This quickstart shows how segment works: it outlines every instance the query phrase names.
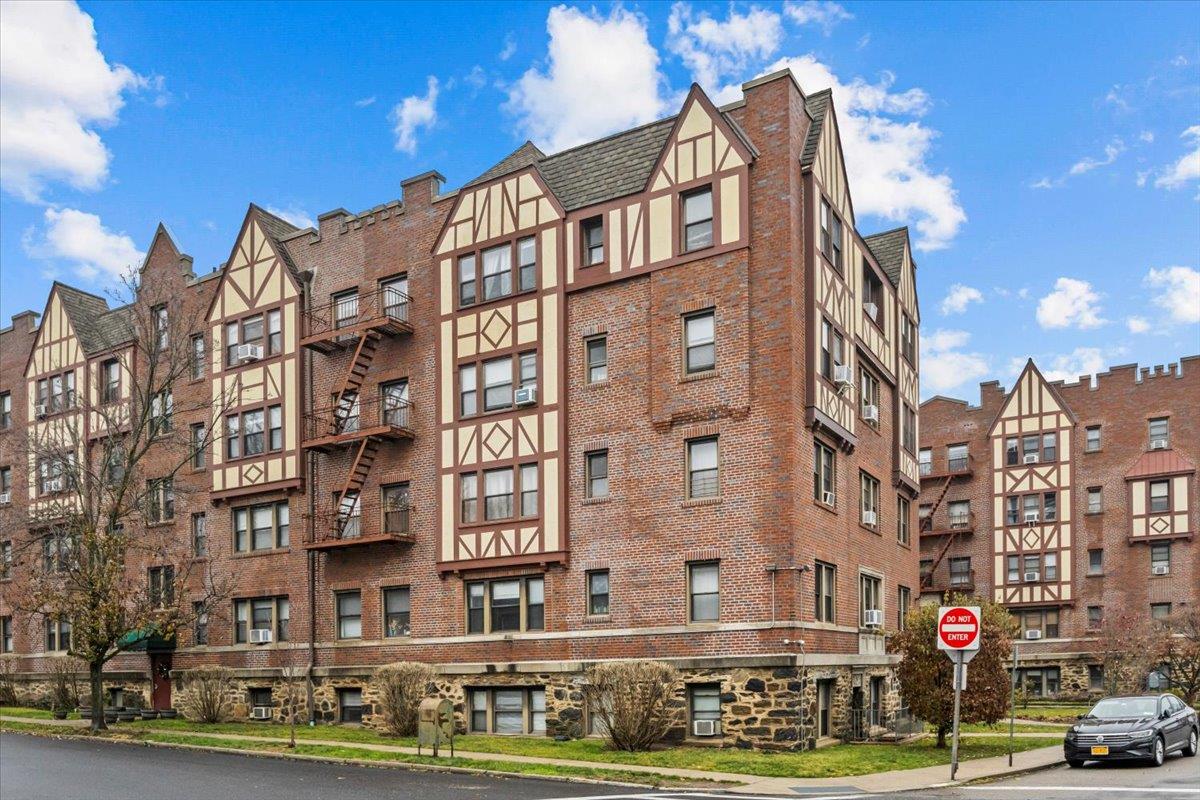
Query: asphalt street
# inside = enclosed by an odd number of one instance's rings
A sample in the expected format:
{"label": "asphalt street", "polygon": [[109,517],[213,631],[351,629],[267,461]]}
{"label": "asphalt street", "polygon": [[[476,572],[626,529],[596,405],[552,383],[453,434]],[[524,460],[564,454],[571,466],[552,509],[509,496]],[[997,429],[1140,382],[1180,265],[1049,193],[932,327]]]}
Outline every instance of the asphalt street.
{"label": "asphalt street", "polygon": [[[4,734],[0,736],[0,800],[209,800],[347,800],[404,798],[410,800],[712,800],[739,797],[749,800],[768,799],[708,790],[655,790],[518,778],[493,777],[390,768],[363,767],[125,744]],[[1200,758],[1172,757],[1162,768],[1116,765],[1090,765],[1081,770],[1055,768],[1003,781],[953,788],[881,796],[903,800],[1200,800]],[[856,800],[873,796],[848,788],[805,791],[806,800]]]}

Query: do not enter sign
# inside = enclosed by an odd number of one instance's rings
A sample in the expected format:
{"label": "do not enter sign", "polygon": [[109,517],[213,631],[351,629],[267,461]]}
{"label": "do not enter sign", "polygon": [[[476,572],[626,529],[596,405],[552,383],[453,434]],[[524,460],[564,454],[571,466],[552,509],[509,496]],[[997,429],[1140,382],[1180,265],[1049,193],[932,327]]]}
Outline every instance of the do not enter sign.
{"label": "do not enter sign", "polygon": [[980,646],[980,607],[959,607],[941,607],[939,611],[937,629],[939,649],[950,651],[969,651],[978,650]]}

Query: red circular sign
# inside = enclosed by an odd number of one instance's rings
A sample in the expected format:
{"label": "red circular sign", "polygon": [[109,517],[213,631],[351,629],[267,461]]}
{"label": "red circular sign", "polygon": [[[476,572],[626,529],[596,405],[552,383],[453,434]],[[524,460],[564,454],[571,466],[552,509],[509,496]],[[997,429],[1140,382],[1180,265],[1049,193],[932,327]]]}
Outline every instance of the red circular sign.
{"label": "red circular sign", "polygon": [[955,607],[947,610],[938,621],[938,635],[945,646],[954,650],[970,648],[978,638],[980,625],[977,615],[970,609],[962,607]]}

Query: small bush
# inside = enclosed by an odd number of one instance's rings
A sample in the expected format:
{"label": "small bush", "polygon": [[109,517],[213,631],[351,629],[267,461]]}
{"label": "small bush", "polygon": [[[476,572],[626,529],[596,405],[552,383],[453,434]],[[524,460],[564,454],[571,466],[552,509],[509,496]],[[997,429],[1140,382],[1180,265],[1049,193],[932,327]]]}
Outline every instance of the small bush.
{"label": "small bush", "polygon": [[187,719],[198,722],[215,723],[223,721],[228,716],[228,698],[231,681],[232,671],[225,667],[212,665],[198,667],[184,672],[182,676],[185,686],[181,694],[180,707]]}
{"label": "small bush", "polygon": [[388,734],[398,736],[410,736],[416,734],[418,717],[418,705],[427,693],[429,684],[437,674],[430,665],[417,662],[399,662],[380,667],[374,671],[373,680],[378,690],[380,711],[383,718],[385,730]]}
{"label": "small bush", "polygon": [[49,704],[51,710],[63,711],[75,708],[79,703],[78,665],[74,659],[66,658],[52,660],[50,667],[50,689]]}
{"label": "small bush", "polygon": [[670,703],[679,680],[679,674],[672,666],[659,662],[644,660],[601,663],[588,669],[584,693],[592,713],[598,714],[612,747],[619,750],[634,751],[646,750],[663,738],[671,724]]}
{"label": "small bush", "polygon": [[7,706],[18,706],[15,685],[12,675],[13,667],[9,660],[4,660],[0,662],[0,705]]}

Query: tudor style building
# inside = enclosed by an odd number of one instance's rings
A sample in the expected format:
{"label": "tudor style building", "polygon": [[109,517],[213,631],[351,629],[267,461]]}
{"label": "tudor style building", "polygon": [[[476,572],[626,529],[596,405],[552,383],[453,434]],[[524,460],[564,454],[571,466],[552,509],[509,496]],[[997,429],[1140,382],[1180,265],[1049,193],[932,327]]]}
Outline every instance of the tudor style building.
{"label": "tudor style building", "polygon": [[1031,360],[1007,394],[994,382],[982,384],[979,406],[939,396],[922,403],[920,533],[922,600],[932,602],[948,590],[987,596],[1008,607],[1021,625],[1020,678],[1031,695],[1084,696],[1103,687],[1098,641],[1107,615],[1132,612],[1144,616],[1147,624],[1200,602],[1200,552],[1193,540],[1198,522],[1196,464],[1200,456],[1200,430],[1194,409],[1200,392],[1200,357],[1190,356],[1164,369],[1125,365],[1069,384],[1047,381]]}
{"label": "tudor style building", "polygon": [[[587,663],[600,659],[653,658],[674,662],[684,676],[675,735],[791,747],[836,735],[850,725],[883,726],[901,710],[885,641],[919,591],[916,547],[918,332],[915,268],[906,228],[864,237],[858,232],[830,92],[806,95],[785,71],[744,84],[744,99],[720,110],[695,86],[676,116],[549,156],[527,143],[457,191],[444,192],[432,171],[403,182],[403,198],[357,215],[338,209],[303,231],[251,205],[226,264],[176,290],[208,321],[191,335],[197,371],[187,389],[212,398],[216,442],[194,464],[167,520],[233,589],[166,653],[123,655],[113,663],[114,685],[140,691],[154,679],[154,703],[169,703],[190,666],[216,662],[234,669],[245,696],[239,712],[273,707],[272,688],[282,666],[310,666],[316,719],[372,719],[371,669],[400,659],[433,662],[465,728],[475,732],[588,734],[595,728],[576,688]],[[6,537],[32,536],[26,515],[37,498],[14,442],[36,420],[34,387],[46,375],[73,369],[77,388],[108,344],[84,341],[95,320],[119,318],[100,299],[57,284],[38,327],[27,313],[0,335],[11,426],[0,434],[0,463],[12,468],[12,502],[0,508]],[[49,657],[38,621],[12,618],[0,589],[6,656],[31,692]],[[190,275],[190,261],[161,227],[141,269],[143,287]]]}

